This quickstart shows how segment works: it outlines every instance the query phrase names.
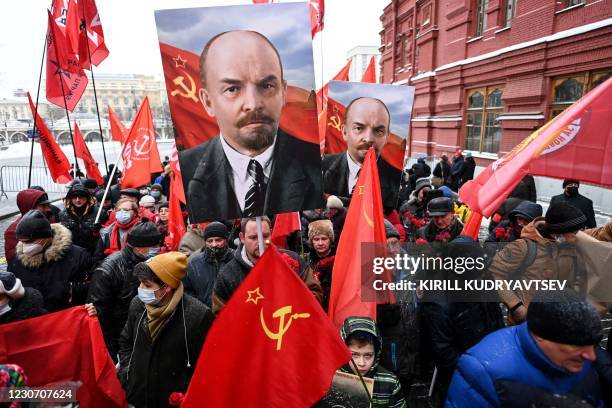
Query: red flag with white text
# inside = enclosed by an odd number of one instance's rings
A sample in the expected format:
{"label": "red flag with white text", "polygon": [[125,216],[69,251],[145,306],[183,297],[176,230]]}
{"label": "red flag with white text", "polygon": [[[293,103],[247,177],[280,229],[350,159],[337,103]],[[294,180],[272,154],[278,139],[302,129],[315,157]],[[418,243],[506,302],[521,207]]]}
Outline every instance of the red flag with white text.
{"label": "red flag with white text", "polygon": [[70,175],[70,163],[66,156],[57,143],[42,119],[36,112],[35,106],[28,91],[27,94],[31,111],[36,124],[37,135],[39,139],[40,144],[43,155],[51,176],[54,182],[60,184],[66,184],[74,178]]}
{"label": "red flag with white text", "polygon": [[541,128],[530,135],[504,156],[492,163],[475,178],[462,186],[459,192],[460,199],[474,211],[486,217],[490,217],[525,175],[530,174],[565,179],[575,179],[585,182],[608,187],[612,186],[612,103],[612,77],[598,86]]}
{"label": "red flag with white text", "polygon": [[121,182],[122,188],[136,188],[150,183],[151,179],[151,160],[154,155],[151,151],[154,146],[153,141],[155,137],[155,132],[148,97],[145,97],[135,118],[125,143],[122,151],[123,165],[123,176]]}
{"label": "red flag with white text", "polygon": [[104,34],[100,18],[95,1],[96,0],[78,0],[78,14],[81,30],[79,37],[79,53],[81,61],[81,66],[86,69],[91,69],[91,63],[97,67],[109,54],[109,51],[104,40]]}
{"label": "red flag with white text", "polygon": [[74,146],[76,153],[77,157],[83,160],[86,170],[87,177],[95,180],[100,186],[104,184],[104,182],[97,163],[91,154],[89,148],[88,148],[81,132],[79,128],[77,123],[75,121],[74,126]]}

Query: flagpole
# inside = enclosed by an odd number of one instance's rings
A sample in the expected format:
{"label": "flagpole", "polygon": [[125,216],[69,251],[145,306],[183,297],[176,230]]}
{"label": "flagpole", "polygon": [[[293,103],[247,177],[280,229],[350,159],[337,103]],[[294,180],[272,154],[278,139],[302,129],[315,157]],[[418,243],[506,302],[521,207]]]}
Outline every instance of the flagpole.
{"label": "flagpole", "polygon": [[70,122],[69,111],[67,107],[67,103],[66,98],[63,81],[61,77],[62,73],[63,72],[59,72],[60,78],[60,82],[64,103],[68,124],[70,135],[73,151],[75,163],[74,172],[74,177],[76,180],[79,170],[80,172],[79,168],[74,140],[71,123]]}
{"label": "flagpole", "polygon": [[89,43],[89,39],[87,35],[87,20],[86,7],[84,4],[83,9],[83,16],[86,22],[84,30],[85,30],[85,38],[86,42],[91,75],[94,94],[94,99],[96,107],[98,121],[100,134],[100,138],[102,146],[104,160],[105,166],[105,173],[108,174],[108,166],[105,148],[102,128],[101,123],[100,114],[97,97],[97,93],[96,89],[94,72],[93,68],[93,64],[91,60],[91,56]]}
{"label": "flagpole", "polygon": [[370,404],[372,404],[372,397],[366,385],[362,375],[353,359],[351,357],[350,363],[352,363],[353,369],[357,374],[367,394]]}
{"label": "flagpole", "polygon": [[264,252],[264,245],[263,238],[262,225],[261,216],[257,216],[256,219],[256,223],[258,238],[258,243],[260,256],[262,256]]}
{"label": "flagpole", "polygon": [[99,209],[95,219],[94,224],[98,224],[103,208],[103,204],[109,192],[112,181],[117,170],[118,163],[123,154],[123,149],[124,151],[125,143],[122,147],[121,152],[117,157],[110,175],[108,175],[107,183],[104,194],[100,203]]}
{"label": "flagpole", "polygon": [[29,189],[31,185],[31,179],[33,163],[33,153],[35,140],[36,128],[36,119],[38,116],[37,112],[38,108],[41,82],[45,56],[47,45],[47,36],[45,35],[44,45],[43,50],[39,75],[34,115],[33,122],[32,138],[31,142],[30,157],[28,179],[28,183],[27,185]]}
{"label": "flagpole", "polygon": [[321,112],[323,111],[324,107],[323,105],[324,101],[324,93],[323,89],[324,85],[324,78],[323,57],[323,30],[319,31],[320,43],[321,64]]}

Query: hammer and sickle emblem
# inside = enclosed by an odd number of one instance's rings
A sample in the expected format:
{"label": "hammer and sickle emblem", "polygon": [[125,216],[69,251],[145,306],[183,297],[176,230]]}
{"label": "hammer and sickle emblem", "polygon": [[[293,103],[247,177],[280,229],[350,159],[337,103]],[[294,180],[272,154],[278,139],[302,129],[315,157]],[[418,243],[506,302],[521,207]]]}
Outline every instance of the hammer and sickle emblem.
{"label": "hammer and sickle emblem", "polygon": [[[189,74],[182,70],[184,76],[180,75],[173,79],[173,83],[178,87],[182,88],[182,92],[180,89],[176,89],[171,92],[171,96],[179,95],[183,97],[191,99],[195,102],[200,102],[196,95],[197,88],[194,80]],[[188,87],[185,82],[185,76],[188,78],[190,86]]]}
{"label": "hammer and sickle emblem", "polygon": [[151,137],[148,135],[143,135],[142,141],[140,145],[138,145],[138,139],[134,141],[134,150],[138,156],[142,156],[148,154],[150,151],[150,142],[149,144]]}
{"label": "hammer and sickle emblem", "polygon": [[338,117],[339,116],[333,116],[329,118],[331,119],[330,120],[328,124],[332,126],[331,127],[341,132],[342,132],[341,123]]}
{"label": "hammer and sickle emblem", "polygon": [[[363,212],[364,217],[366,222],[369,226],[373,228],[374,227],[374,223],[370,216],[369,217],[368,212],[365,206],[362,206]],[[358,186],[361,187],[363,186]]]}
{"label": "hammer and sickle emblem", "polygon": [[291,324],[294,319],[305,318],[310,318],[310,313],[297,313],[290,315],[288,320],[285,323],[285,316],[292,313],[292,306],[288,305],[280,308],[275,311],[272,316],[274,318],[279,318],[278,332],[274,333],[267,326],[264,319],[263,306],[260,310],[260,320],[265,333],[271,339],[277,341],[276,349],[277,351],[281,350],[283,337],[291,325]]}

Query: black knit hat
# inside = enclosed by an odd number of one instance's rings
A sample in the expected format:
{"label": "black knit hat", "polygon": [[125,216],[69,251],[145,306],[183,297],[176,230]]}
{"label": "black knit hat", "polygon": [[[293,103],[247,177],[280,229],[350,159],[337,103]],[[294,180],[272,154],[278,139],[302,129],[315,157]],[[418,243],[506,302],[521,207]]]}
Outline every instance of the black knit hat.
{"label": "black knit hat", "polygon": [[67,194],[66,193],[66,198],[74,197],[75,196],[79,196],[84,197],[88,199],[91,197],[91,193],[87,190],[87,188],[80,184],[74,184],[69,190]]}
{"label": "black knit hat", "polygon": [[578,180],[567,179],[563,181],[562,186],[564,188],[569,184],[575,184],[580,185],[580,181]]}
{"label": "black knit hat", "polygon": [[587,220],[582,211],[571,205],[564,202],[560,202],[548,208],[545,217],[544,233],[549,234],[559,234],[575,232],[585,227]]}
{"label": "black knit hat", "polygon": [[387,239],[393,237],[400,239],[400,235],[398,231],[394,225],[388,220],[384,218],[384,222],[386,237]]}
{"label": "black knit hat", "polygon": [[451,198],[444,197],[433,198],[428,204],[427,209],[430,216],[443,216],[449,213],[454,212],[454,204]]}
{"label": "black knit hat", "polygon": [[214,221],[207,225],[204,232],[204,239],[206,240],[213,237],[221,237],[227,239],[228,237],[228,230],[226,226],[222,223],[217,221]]}
{"label": "black knit hat", "polygon": [[16,237],[20,240],[28,240],[44,238],[49,238],[53,236],[51,226],[45,215],[40,210],[30,210],[22,217],[16,229]]}
{"label": "black knit hat", "polygon": [[127,243],[133,247],[149,247],[159,245],[161,244],[162,236],[155,224],[151,222],[146,218],[143,218],[140,222],[136,223],[128,233]]}
{"label": "black knit hat", "polygon": [[82,184],[84,188],[89,189],[96,189],[98,186],[98,184],[95,179],[88,178],[84,180]]}
{"label": "black knit hat", "polygon": [[121,194],[137,198],[139,200],[141,197],[140,191],[136,189],[132,188],[128,188],[120,190],[120,194]]}
{"label": "black knit hat", "polygon": [[527,200],[523,201],[515,208],[509,213],[508,217],[512,222],[516,216],[521,217],[531,221],[536,218],[542,216],[543,209],[541,205]]}
{"label": "black knit hat", "polygon": [[527,324],[529,329],[533,334],[553,342],[578,346],[598,344],[603,336],[603,330],[600,318],[594,307],[572,290],[567,289],[562,291],[551,290],[538,292],[528,307]]}

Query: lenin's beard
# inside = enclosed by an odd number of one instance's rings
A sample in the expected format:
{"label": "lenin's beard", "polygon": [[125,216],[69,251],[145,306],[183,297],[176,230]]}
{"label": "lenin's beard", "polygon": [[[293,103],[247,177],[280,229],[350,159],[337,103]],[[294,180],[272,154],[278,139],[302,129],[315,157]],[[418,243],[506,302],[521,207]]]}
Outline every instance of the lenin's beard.
{"label": "lenin's beard", "polygon": [[[270,146],[273,142],[278,129],[278,122],[266,114],[259,111],[254,111],[246,114],[238,120],[237,125],[239,129],[239,134],[240,144],[245,148],[256,151],[264,149]],[[259,123],[259,126],[252,128],[244,128],[248,125],[253,123]]]}

